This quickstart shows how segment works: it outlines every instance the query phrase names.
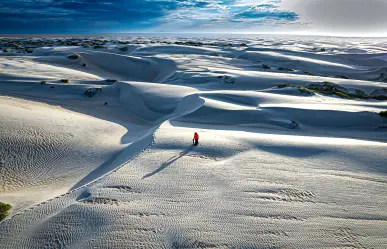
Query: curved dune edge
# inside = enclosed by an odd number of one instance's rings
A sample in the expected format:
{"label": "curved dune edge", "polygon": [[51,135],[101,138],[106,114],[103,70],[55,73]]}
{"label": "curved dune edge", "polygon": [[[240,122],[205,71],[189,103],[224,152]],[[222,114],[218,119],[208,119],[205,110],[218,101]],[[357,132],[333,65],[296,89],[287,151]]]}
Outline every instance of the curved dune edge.
{"label": "curved dune edge", "polygon": [[[11,184],[0,181],[0,188],[20,187],[20,195],[39,194],[31,185],[30,178],[41,184],[41,197],[20,206],[7,219],[0,223],[0,244],[5,248],[136,248],[313,248],[324,247],[383,248],[387,243],[384,233],[387,216],[383,204],[385,199],[387,139],[378,112],[387,108],[386,100],[351,98],[319,92],[306,95],[296,87],[278,88],[279,84],[305,86],[329,81],[344,87],[358,89],[368,94],[387,88],[380,77],[387,65],[381,52],[368,55],[364,43],[356,50],[346,47],[314,52],[303,42],[285,41],[270,45],[271,41],[251,40],[250,48],[212,45],[208,48],[143,44],[134,46],[124,53],[112,44],[101,50],[81,47],[42,49],[30,56],[0,56],[0,150],[14,159],[0,157],[0,178],[6,176]],[[191,146],[194,131],[200,134],[199,147]],[[4,173],[4,169],[17,171],[22,175]],[[72,75],[69,84],[59,80]],[[91,98],[83,94],[87,91],[95,93]],[[316,75],[308,75],[303,70],[310,70]],[[374,51],[384,49],[377,44]],[[341,54],[345,51],[362,54]],[[79,58],[68,59],[75,53]]]}
{"label": "curved dune edge", "polygon": [[[194,112],[201,108],[206,101],[197,94],[192,94],[184,97],[177,103],[176,107],[172,113],[158,120],[161,123],[153,128],[146,134],[135,141],[131,142],[126,148],[121,151],[117,155],[110,159],[102,165],[91,172],[76,184],[67,192],[51,199],[46,200],[40,203],[30,206],[26,209],[19,212],[14,213],[1,222],[0,224],[10,222],[12,218],[20,216],[29,211],[40,207],[43,205],[49,205],[53,201],[55,202],[59,198],[66,196],[70,196],[74,193],[81,193],[81,195],[77,197],[77,201],[81,201],[83,198],[84,191],[88,192],[87,190],[88,186],[92,185],[105,177],[115,172],[143,153],[144,151],[151,150],[152,146],[155,142],[155,136],[160,126],[168,126],[169,122]],[[122,86],[126,87],[130,85],[126,83],[119,83],[116,87],[120,88],[122,93]],[[143,112],[141,112],[142,119],[148,115]],[[157,121],[152,120],[153,123],[157,123]],[[124,92],[128,88],[124,88]],[[131,92],[130,90],[125,92]]]}

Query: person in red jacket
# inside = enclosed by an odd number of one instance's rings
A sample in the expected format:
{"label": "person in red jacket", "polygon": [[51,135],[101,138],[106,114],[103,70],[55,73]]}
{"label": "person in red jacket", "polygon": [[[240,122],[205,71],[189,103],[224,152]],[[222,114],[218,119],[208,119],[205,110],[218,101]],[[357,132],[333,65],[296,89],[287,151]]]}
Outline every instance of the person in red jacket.
{"label": "person in red jacket", "polygon": [[199,135],[196,131],[194,134],[193,143],[196,147],[197,146],[199,142]]}

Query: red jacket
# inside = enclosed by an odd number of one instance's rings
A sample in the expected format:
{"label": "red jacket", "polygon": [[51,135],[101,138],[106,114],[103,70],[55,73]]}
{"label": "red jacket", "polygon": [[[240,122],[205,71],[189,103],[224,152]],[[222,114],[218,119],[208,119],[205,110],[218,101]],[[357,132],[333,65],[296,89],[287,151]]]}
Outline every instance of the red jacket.
{"label": "red jacket", "polygon": [[198,133],[195,133],[194,135],[194,139],[199,140],[199,136]]}

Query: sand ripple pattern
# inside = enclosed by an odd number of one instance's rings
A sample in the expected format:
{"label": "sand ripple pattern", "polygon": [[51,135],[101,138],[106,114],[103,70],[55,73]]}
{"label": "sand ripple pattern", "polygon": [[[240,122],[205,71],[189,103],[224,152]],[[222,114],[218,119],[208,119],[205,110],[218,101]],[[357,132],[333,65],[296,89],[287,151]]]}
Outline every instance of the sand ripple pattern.
{"label": "sand ripple pattern", "polygon": [[0,168],[0,193],[5,192],[18,190],[22,188],[34,186],[42,186],[47,185],[55,181],[55,172],[58,169],[51,167],[59,161],[63,161],[65,157],[69,156],[71,149],[71,144],[66,142],[72,136],[69,134],[51,133],[41,130],[27,127],[18,129],[16,128],[11,131],[1,126],[0,122],[0,153],[1,157]]}
{"label": "sand ripple pattern", "polygon": [[[315,167],[322,164],[319,157],[300,159],[296,166],[294,159],[282,155],[256,150],[252,143],[261,143],[258,137],[249,136],[249,144],[236,137],[225,139],[220,143],[215,142],[214,134],[204,132],[202,136],[208,136],[199,147],[183,146],[171,149],[171,145],[183,138],[176,129],[162,126],[156,134],[156,141],[154,145],[115,172],[84,188],[35,208],[38,212],[26,212],[2,224],[0,241],[14,247],[37,248],[45,242],[48,248],[169,248],[308,248],[324,246],[338,248],[384,248],[387,242],[382,233],[387,225],[387,213],[380,207],[386,193],[379,190],[387,185],[379,181],[370,181],[359,178],[348,179],[344,176],[340,177]],[[21,233],[27,235],[17,239],[10,234],[14,225],[26,220],[37,218],[49,210],[50,215],[42,215],[41,222],[29,221],[31,230],[23,228]],[[368,178],[378,179],[377,175],[368,174]],[[58,208],[65,202],[66,208]],[[222,137],[227,133],[217,133]],[[367,205],[362,204],[367,198]],[[332,148],[332,153],[338,149]]]}
{"label": "sand ripple pattern", "polygon": [[[38,188],[58,189],[63,177],[71,182],[63,192],[19,212],[0,223],[0,249],[65,248],[288,248],[387,248],[387,157],[386,133],[377,112],[387,109],[387,103],[381,95],[379,100],[365,98],[372,93],[386,94],[386,75],[385,44],[378,40],[351,40],[307,38],[223,38],[204,45],[205,37],[194,48],[191,43],[172,44],[176,38],[160,43],[161,36],[150,44],[151,36],[142,43],[137,35],[132,48],[122,49],[121,44],[107,42],[104,52],[81,47],[39,49],[34,60],[56,64],[56,69],[37,63],[26,63],[23,70],[22,59],[0,58],[0,69],[9,73],[0,75],[0,93],[26,98],[33,95],[39,102],[52,93],[51,105],[58,105],[83,114],[86,121],[77,116],[73,121],[67,116],[53,128],[36,122],[40,117],[30,114],[28,122],[21,119],[34,111],[30,104],[19,107],[26,111],[18,115],[3,108],[0,113],[0,141],[0,194],[9,195],[23,189],[32,193]],[[304,87],[311,85],[341,86],[333,92],[320,90],[312,93]],[[86,72],[70,78],[72,84],[64,84],[55,79],[56,75],[69,76],[78,70]],[[94,83],[103,89],[90,99],[82,94]],[[194,131],[200,134],[200,146],[191,146]],[[89,72],[111,80],[94,81]],[[37,79],[46,73],[48,82],[41,85]],[[41,68],[26,82],[28,74],[35,71],[33,67]],[[25,71],[22,80],[17,75],[17,71]],[[66,56],[78,53],[73,61]],[[62,66],[73,70],[57,70]],[[72,137],[76,131],[78,140]]]}

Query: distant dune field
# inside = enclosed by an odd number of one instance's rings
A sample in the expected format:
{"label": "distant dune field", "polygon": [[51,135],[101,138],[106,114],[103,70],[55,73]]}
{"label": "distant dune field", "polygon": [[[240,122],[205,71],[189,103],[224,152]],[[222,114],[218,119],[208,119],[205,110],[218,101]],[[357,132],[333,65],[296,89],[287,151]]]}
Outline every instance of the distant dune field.
{"label": "distant dune field", "polygon": [[[222,38],[199,38],[138,36],[117,40],[107,36],[103,39],[74,36],[70,38],[0,38],[0,198],[0,202],[13,205],[9,214],[0,224],[0,248],[17,248],[387,248],[387,118],[378,113],[387,110],[387,46],[384,40],[311,37],[283,37],[277,36]],[[198,147],[191,145],[194,131],[200,134]]]}

